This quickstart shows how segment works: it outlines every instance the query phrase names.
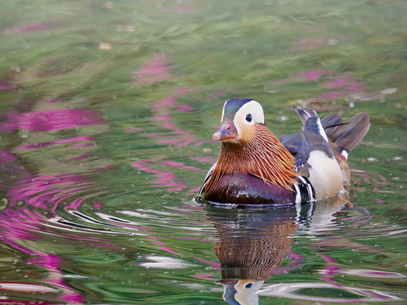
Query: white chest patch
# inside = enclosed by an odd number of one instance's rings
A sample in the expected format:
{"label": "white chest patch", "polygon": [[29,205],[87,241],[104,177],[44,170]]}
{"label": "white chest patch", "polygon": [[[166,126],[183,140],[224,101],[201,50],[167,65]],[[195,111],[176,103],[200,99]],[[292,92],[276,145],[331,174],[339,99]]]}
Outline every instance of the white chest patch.
{"label": "white chest patch", "polygon": [[315,150],[310,153],[310,157],[307,161],[310,166],[309,171],[310,175],[309,180],[313,186],[316,194],[316,199],[322,199],[328,197],[332,197],[337,196],[339,192],[343,191],[343,180],[341,170],[335,158],[330,158],[323,152],[319,150]]}

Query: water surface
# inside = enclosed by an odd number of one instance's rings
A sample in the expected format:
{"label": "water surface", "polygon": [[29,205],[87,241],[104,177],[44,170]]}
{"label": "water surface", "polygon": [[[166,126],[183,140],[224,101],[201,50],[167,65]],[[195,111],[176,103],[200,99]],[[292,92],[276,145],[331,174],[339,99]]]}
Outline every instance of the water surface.
{"label": "water surface", "polygon": [[[335,2],[327,0],[231,1],[62,1],[4,2],[0,11],[0,267],[0,302],[18,304],[76,303],[105,304],[254,304],[319,304],[323,303],[402,304],[406,303],[407,263],[406,171],[407,73],[406,52],[407,34],[407,1],[355,1]],[[197,204],[192,200],[219,151],[219,144],[212,141],[211,136],[219,122],[224,101],[232,97],[254,98],[263,104],[267,126],[279,137],[301,129],[301,122],[291,107],[297,105],[317,110],[321,116],[340,111],[346,120],[358,112],[367,112],[371,119],[371,129],[362,142],[351,154],[352,186],[348,197],[296,208],[272,209],[225,209]]]}

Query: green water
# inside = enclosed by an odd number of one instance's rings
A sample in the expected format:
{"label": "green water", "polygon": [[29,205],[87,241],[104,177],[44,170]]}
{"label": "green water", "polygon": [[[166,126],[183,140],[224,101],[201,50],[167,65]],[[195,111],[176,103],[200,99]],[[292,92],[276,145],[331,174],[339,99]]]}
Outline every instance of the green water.
{"label": "green water", "polygon": [[[226,304],[222,294],[228,300],[246,296],[246,304],[319,304],[324,303],[405,304],[407,297],[407,207],[406,203],[407,115],[407,1],[390,0],[382,1],[277,0],[255,1],[44,1],[1,1],[0,17],[0,303],[26,304],[71,303],[110,304]],[[351,154],[352,182],[349,199],[355,207],[341,211],[339,202],[323,202],[304,206],[300,212],[294,209],[266,210],[235,210],[201,206],[192,200],[219,151],[219,144],[212,141],[211,136],[219,122],[224,101],[232,97],[254,98],[263,104],[268,128],[279,136],[299,131],[302,124],[290,106],[297,105],[317,110],[321,116],[340,111],[345,119],[359,112],[368,112],[372,126],[362,142]],[[242,279],[248,293],[237,294],[226,282],[232,278]]]}

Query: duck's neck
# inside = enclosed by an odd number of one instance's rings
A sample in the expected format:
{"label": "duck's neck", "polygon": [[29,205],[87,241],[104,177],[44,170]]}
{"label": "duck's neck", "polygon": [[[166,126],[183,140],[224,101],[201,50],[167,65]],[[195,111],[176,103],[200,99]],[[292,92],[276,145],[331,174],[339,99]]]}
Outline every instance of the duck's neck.
{"label": "duck's neck", "polygon": [[297,176],[294,172],[295,167],[294,162],[294,158],[291,154],[269,130],[264,125],[258,125],[256,129],[256,136],[249,141],[236,143],[228,142],[222,142],[218,161],[208,185],[209,188],[216,185],[223,175],[228,174],[248,173],[261,179],[266,183],[274,184],[291,190]]}

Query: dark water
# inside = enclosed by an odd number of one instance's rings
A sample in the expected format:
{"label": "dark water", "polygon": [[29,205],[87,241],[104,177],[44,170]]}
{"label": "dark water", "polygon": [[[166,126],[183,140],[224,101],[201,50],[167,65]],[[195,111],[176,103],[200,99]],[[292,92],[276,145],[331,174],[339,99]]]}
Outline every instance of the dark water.
{"label": "dark water", "polygon": [[[83,303],[102,304],[226,304],[222,296],[231,304],[323,304],[329,303],[406,304],[407,244],[406,164],[407,152],[407,1],[268,0],[264,1],[45,1],[2,1],[0,13],[0,237],[0,302],[16,304]],[[263,104],[268,127],[278,136],[298,131],[302,125],[290,106],[299,105],[315,109],[323,116],[339,110],[346,119],[361,111],[370,113],[372,127],[364,140],[351,154],[352,184],[348,201],[340,199],[303,206],[301,211],[290,209],[237,210],[203,206],[192,200],[212,163],[216,161],[219,144],[211,142],[211,136],[218,125],[224,100],[232,97],[254,98]]]}

